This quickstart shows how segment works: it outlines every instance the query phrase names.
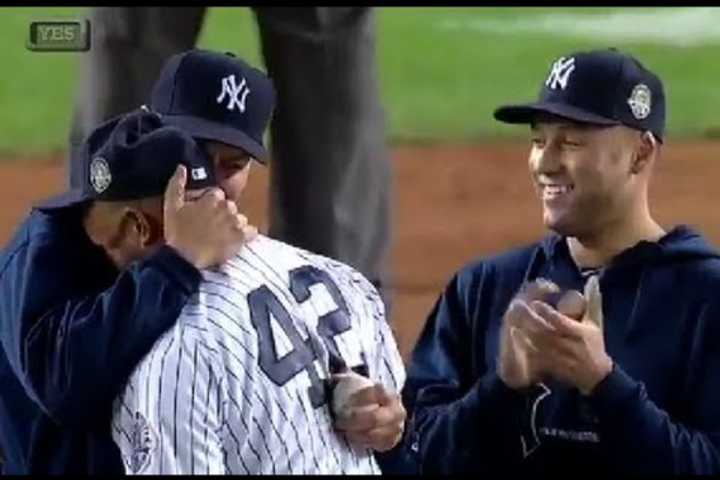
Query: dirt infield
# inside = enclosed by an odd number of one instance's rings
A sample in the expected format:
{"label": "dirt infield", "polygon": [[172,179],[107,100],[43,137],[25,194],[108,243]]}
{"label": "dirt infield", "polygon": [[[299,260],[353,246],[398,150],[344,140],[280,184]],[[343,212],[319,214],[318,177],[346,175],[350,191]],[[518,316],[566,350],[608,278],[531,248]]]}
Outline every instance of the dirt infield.
{"label": "dirt infield", "polygon": [[[428,313],[442,288],[453,272],[468,260],[532,241],[543,234],[539,207],[531,191],[526,166],[526,145],[494,144],[490,145],[468,145],[408,146],[396,148],[392,154],[395,173],[395,227],[392,255],[394,298],[392,318],[403,355],[407,357]],[[720,220],[716,203],[720,196],[715,186],[720,180],[720,141],[710,142],[677,143],[669,146],[659,166],[651,193],[655,214],[665,226],[684,223],[700,228],[715,244],[720,246]],[[20,220],[35,200],[62,190],[65,181],[62,155],[44,159],[14,158],[0,161],[0,178],[2,182],[0,218],[0,242],[3,246]],[[247,197],[247,215],[266,232],[268,173],[260,168],[255,168]]]}

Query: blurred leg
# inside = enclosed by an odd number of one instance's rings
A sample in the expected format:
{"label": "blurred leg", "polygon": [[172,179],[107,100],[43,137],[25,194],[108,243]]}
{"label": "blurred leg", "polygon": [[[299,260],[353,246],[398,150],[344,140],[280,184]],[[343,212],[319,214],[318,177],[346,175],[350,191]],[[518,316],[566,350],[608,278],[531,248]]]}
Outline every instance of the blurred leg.
{"label": "blurred leg", "polygon": [[384,113],[380,102],[375,45],[375,15],[370,8],[256,8],[265,63],[278,91],[278,103],[271,129],[272,141],[270,235],[284,241],[345,262],[357,268],[379,287],[387,303],[388,295],[384,288],[389,241],[391,173],[385,141]]}
{"label": "blurred leg", "polygon": [[70,183],[74,186],[80,184],[84,175],[79,159],[81,143],[94,127],[111,117],[139,106],[147,101],[152,87],[166,59],[174,53],[193,48],[202,24],[205,9],[200,7],[185,8],[167,7],[97,7],[91,9],[90,16],[92,38],[90,51],[84,54],[81,65],[70,139]]}

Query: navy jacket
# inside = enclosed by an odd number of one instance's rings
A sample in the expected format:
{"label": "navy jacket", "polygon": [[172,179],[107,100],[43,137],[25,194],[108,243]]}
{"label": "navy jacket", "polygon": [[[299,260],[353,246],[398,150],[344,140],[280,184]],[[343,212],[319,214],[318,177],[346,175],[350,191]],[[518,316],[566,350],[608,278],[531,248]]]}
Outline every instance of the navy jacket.
{"label": "navy jacket", "polygon": [[169,247],[163,246],[149,258],[119,273],[100,249],[92,244],[82,228],[79,211],[71,209],[50,214],[34,209],[0,256],[0,449],[4,457],[3,473],[123,473],[122,459],[110,435],[112,403],[136,365],[165,330],[174,323],[188,298],[199,286],[202,274]]}
{"label": "navy jacket", "polygon": [[584,279],[571,257],[565,240],[552,235],[540,243],[466,266],[454,276],[430,315],[414,351],[403,396],[409,412],[405,440],[393,455],[395,465],[385,464],[385,471],[520,473],[667,473],[720,474],[720,255],[689,227],[677,227],[658,242],[641,242],[620,255],[600,273],[606,349],[615,363],[614,371],[586,398],[578,390],[555,382],[520,392],[508,388],[496,375],[500,321],[510,301],[523,281],[545,276],[563,287],[583,291]]}

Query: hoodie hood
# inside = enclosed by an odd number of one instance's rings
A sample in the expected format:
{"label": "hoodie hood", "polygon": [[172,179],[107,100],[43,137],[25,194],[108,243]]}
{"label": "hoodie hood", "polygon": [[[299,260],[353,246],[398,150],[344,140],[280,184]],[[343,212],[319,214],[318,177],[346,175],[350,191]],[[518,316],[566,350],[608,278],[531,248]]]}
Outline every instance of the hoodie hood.
{"label": "hoodie hood", "polygon": [[[612,262],[612,266],[642,264],[646,266],[714,258],[720,260],[720,252],[713,247],[699,232],[686,225],[679,225],[668,232],[656,242],[642,241],[624,251],[614,258]],[[548,259],[554,257],[561,249],[568,250],[566,237],[558,235],[552,235],[545,238],[541,244]]]}
{"label": "hoodie hood", "polygon": [[[716,258],[720,259],[720,252],[714,247],[698,232],[686,225],[682,225],[677,227],[669,232],[656,243],[660,247],[659,254],[661,258],[671,260],[686,260]],[[652,245],[652,241],[647,243]]]}

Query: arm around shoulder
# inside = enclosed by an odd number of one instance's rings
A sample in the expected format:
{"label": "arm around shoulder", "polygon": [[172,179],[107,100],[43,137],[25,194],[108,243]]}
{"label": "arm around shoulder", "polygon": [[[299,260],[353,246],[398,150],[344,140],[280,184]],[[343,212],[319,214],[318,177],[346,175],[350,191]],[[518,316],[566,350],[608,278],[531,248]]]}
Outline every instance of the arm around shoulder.
{"label": "arm around shoulder", "polygon": [[182,308],[201,281],[200,273],[169,247],[163,247],[153,255],[121,272],[112,285],[103,291],[77,293],[69,278],[78,273],[71,271],[74,267],[50,244],[39,244],[20,250],[8,261],[2,273],[1,293],[8,301],[3,303],[1,321],[3,347],[13,368],[30,396],[56,421],[85,424],[99,414],[109,412],[112,401],[133,369],[164,331],[175,322]]}

